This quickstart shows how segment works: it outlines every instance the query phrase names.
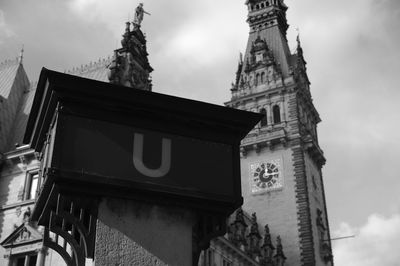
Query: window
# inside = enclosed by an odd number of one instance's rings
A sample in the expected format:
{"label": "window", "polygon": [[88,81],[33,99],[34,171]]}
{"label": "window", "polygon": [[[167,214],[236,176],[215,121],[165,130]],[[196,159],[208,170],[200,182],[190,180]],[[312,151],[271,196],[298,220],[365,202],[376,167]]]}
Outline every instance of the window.
{"label": "window", "polygon": [[37,195],[38,186],[39,178],[39,173],[37,172],[29,172],[27,175],[26,179],[24,195],[24,199],[26,200],[35,199]]}
{"label": "window", "polygon": [[37,258],[37,254],[31,253],[24,255],[19,255],[11,258],[11,266],[36,266]]}
{"label": "window", "polygon": [[267,126],[268,125],[267,114],[265,109],[263,107],[260,112],[260,114],[264,115],[263,116],[260,123],[261,127]]}
{"label": "window", "polygon": [[258,72],[256,75],[255,85],[257,86],[259,83],[260,75]]}
{"label": "window", "polygon": [[265,81],[265,72],[262,72],[261,75],[261,83],[264,83]]}
{"label": "window", "polygon": [[273,108],[273,117],[274,123],[279,123],[281,122],[280,111],[280,107],[278,105],[274,105]]}

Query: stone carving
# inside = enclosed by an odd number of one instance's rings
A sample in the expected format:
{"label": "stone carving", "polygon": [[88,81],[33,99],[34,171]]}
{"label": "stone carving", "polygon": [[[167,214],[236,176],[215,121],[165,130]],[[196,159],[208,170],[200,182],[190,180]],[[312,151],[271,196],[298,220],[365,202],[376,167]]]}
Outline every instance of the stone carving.
{"label": "stone carving", "polygon": [[254,259],[258,256],[260,255],[260,243],[261,237],[259,233],[257,221],[256,213],[253,213],[252,216],[252,222],[249,235],[247,236],[248,240],[248,248],[247,253]]}
{"label": "stone carving", "polygon": [[30,217],[31,215],[31,211],[30,207],[27,207],[27,209],[23,214],[23,223],[25,223],[29,222]]}
{"label": "stone carving", "polygon": [[259,232],[256,213],[253,213],[251,217],[251,225],[247,236],[245,237],[247,226],[245,219],[243,210],[240,207],[236,212],[235,220],[228,226],[227,231],[228,239],[237,247],[242,250],[255,261],[258,261],[261,266],[283,266],[286,259],[285,255],[284,255],[282,242],[280,237],[278,235],[276,250],[272,243],[270,231],[267,224],[264,228],[265,232],[263,241],[261,246],[262,237]]}
{"label": "stone carving", "polygon": [[322,216],[323,212],[319,209],[317,209],[317,214],[316,223],[318,228],[320,247],[320,254],[322,258],[325,262],[327,262],[331,261],[333,257],[330,245],[328,240],[329,236],[327,234],[327,229],[324,224],[324,221]]}
{"label": "stone carving", "polygon": [[135,12],[135,14],[133,23],[139,27],[140,27],[141,23],[143,20],[144,14],[151,15],[150,13],[146,12],[143,8],[143,3],[141,3],[136,7]]}
{"label": "stone carving", "polygon": [[245,236],[247,225],[244,219],[244,216],[243,211],[240,207],[236,212],[236,217],[235,221],[231,224],[231,233],[230,239],[237,247],[241,248],[242,246],[246,247],[247,246],[247,242]]}
{"label": "stone carving", "polygon": [[31,237],[31,233],[26,229],[28,228],[23,228],[23,230],[21,230],[20,234],[16,242],[20,242],[29,240]]}
{"label": "stone carving", "polygon": [[274,260],[275,266],[283,266],[286,259],[285,254],[284,256],[282,242],[280,236],[278,236],[277,239],[277,249],[275,257],[274,255]]}
{"label": "stone carving", "polygon": [[261,254],[260,265],[267,266],[272,266],[273,264],[273,259],[272,261],[273,255],[274,249],[275,249],[272,243],[271,238],[271,237],[268,225],[265,225],[265,229],[264,227],[265,232],[263,245],[261,247]]}
{"label": "stone carving", "polygon": [[108,67],[109,69],[108,76],[110,83],[145,90],[151,90],[152,85],[151,82],[150,74],[153,70],[150,65],[147,58],[148,54],[146,50],[146,40],[144,35],[137,25],[135,23],[133,30],[130,29],[131,23],[127,21],[125,32],[121,41],[122,48],[116,49],[114,52],[113,60]]}

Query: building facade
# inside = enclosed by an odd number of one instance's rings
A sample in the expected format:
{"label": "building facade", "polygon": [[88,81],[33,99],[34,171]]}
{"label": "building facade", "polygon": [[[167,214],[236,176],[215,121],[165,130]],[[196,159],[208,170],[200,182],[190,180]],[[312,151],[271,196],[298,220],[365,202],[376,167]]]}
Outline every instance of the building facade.
{"label": "building facade", "polygon": [[324,188],[321,170],[326,161],[318,142],[317,125],[321,120],[312,100],[305,60],[299,37],[297,39],[297,48],[295,53],[291,55],[286,35],[288,27],[286,16],[287,7],[282,0],[248,0],[246,3],[248,8],[249,38],[244,57],[240,57],[235,81],[231,89],[231,99],[225,106],[264,114],[264,118],[241,143],[241,162],[242,192],[244,199],[243,209],[250,213],[256,212],[260,223],[269,225],[281,238],[284,245],[287,265],[333,265]]}
{"label": "building facade", "polygon": [[[318,143],[317,125],[320,121],[319,115],[313,104],[303,51],[298,37],[296,53],[291,54],[286,37],[288,26],[286,19],[287,8],[282,0],[247,0],[250,33],[244,57],[240,56],[235,80],[231,88],[231,99],[225,106],[264,114],[264,118],[241,143],[241,170],[244,205],[231,216],[227,223],[227,234],[211,241],[210,247],[200,255],[199,265],[220,265],[224,266],[255,265],[279,266],[284,265],[333,265],[328,221],[321,168],[326,161]],[[43,230],[28,220],[40,186],[40,156],[27,145],[21,145],[24,132],[35,92],[36,84],[30,83],[23,68],[22,55],[15,60],[0,63],[0,265],[65,265],[62,258],[54,251],[42,246]],[[65,73],[146,90],[152,90],[150,74],[152,69],[147,59],[146,41],[139,25],[127,23],[120,48],[114,51],[114,56],[70,70]],[[59,239],[60,246],[69,252],[72,251]]]}

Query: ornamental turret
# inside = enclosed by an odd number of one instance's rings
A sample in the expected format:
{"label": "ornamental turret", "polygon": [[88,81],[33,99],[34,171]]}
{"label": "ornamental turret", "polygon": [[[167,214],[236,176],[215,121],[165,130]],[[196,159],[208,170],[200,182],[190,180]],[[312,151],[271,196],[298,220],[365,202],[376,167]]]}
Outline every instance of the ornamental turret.
{"label": "ornamental turret", "polygon": [[109,67],[109,72],[108,76],[110,83],[145,90],[151,91],[152,87],[152,82],[150,74],[153,70],[149,63],[145,36],[140,28],[144,13],[149,14],[143,10],[142,4],[137,7],[134,22],[126,22],[125,33],[121,36],[123,37],[121,41],[122,48],[115,49],[113,59]]}

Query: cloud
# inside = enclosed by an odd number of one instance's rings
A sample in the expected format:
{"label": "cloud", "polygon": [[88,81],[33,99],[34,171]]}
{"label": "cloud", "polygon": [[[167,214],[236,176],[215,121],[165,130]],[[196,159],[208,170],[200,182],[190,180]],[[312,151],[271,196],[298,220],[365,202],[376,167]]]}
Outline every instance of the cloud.
{"label": "cloud", "polygon": [[369,216],[367,223],[359,228],[354,228],[346,223],[342,223],[339,229],[332,234],[334,236],[343,236],[356,235],[356,237],[348,239],[334,241],[333,245],[334,261],[336,266],[395,266],[399,265],[400,257],[398,250],[400,239],[400,214],[396,214],[388,218],[377,214],[374,214]]}
{"label": "cloud", "polygon": [[15,34],[11,29],[6,23],[4,13],[0,8],[0,44],[2,44],[5,40],[5,39],[9,38],[13,36],[15,36]]}
{"label": "cloud", "polygon": [[[400,78],[398,74],[400,67],[400,55],[398,47],[400,40],[400,0],[363,0],[345,1],[287,0],[289,22],[292,26],[289,32],[289,40],[293,38],[293,29],[299,27],[311,85],[311,90],[316,107],[323,121],[318,127],[319,141],[327,159],[327,163],[323,170],[331,224],[338,224],[344,217],[353,224],[360,225],[369,214],[378,211],[386,215],[391,214],[388,202],[400,203],[398,192],[400,188],[396,161],[400,156],[400,145],[399,124],[394,121],[400,121],[399,88]],[[376,198],[367,205],[364,200],[378,194],[383,195]],[[341,208],[345,203],[347,208]],[[341,191],[340,196],[336,192]]]}

